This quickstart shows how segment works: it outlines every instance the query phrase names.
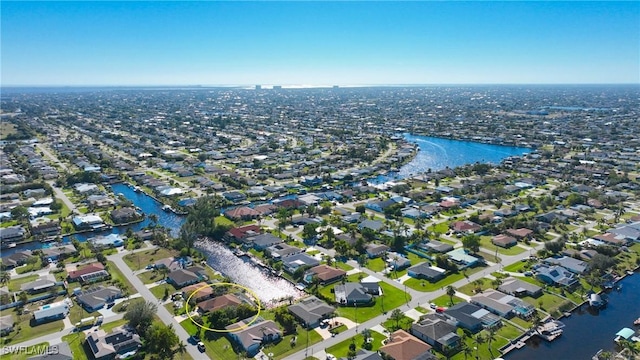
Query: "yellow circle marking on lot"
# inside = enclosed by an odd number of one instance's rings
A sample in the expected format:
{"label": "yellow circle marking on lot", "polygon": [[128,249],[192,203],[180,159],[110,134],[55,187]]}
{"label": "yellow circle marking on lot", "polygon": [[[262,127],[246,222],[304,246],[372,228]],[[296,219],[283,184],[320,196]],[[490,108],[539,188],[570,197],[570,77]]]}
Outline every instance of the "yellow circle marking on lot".
{"label": "yellow circle marking on lot", "polygon": [[[222,333],[226,333],[238,331],[247,328],[255,322],[260,315],[261,303],[259,299],[255,293],[250,289],[241,285],[233,283],[225,283],[217,283],[207,284],[198,288],[192,292],[187,299],[184,306],[187,316],[194,324],[203,329],[208,330],[214,332]],[[195,321],[190,313],[189,308],[189,302],[193,296],[201,290],[207,287],[221,286],[225,286],[227,285],[243,289],[253,297],[257,304],[258,313],[247,323],[231,330],[223,329],[213,329],[206,326]]]}

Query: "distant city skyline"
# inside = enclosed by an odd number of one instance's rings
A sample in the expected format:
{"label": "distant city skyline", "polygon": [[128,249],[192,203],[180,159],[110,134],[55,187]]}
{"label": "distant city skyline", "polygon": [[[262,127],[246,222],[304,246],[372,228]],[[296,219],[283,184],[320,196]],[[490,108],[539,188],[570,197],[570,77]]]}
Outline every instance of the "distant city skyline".
{"label": "distant city skyline", "polygon": [[326,86],[450,84],[640,84],[640,2],[617,2],[331,2],[23,2],[1,1],[1,86],[88,86],[241,85]]}

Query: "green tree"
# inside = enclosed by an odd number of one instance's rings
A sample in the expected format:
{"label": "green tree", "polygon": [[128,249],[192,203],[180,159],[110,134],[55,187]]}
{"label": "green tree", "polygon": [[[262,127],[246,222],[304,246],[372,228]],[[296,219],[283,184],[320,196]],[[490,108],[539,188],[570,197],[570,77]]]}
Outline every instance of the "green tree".
{"label": "green tree", "polygon": [[26,207],[19,205],[12,209],[10,212],[13,219],[20,221],[27,219],[29,217],[29,213]]}
{"label": "green tree", "polygon": [[477,253],[480,249],[480,237],[476,235],[466,235],[462,240],[463,247],[468,250],[472,253]]}
{"label": "green tree", "polygon": [[0,271],[0,283],[3,284],[8,284],[11,278],[10,273],[6,271]]}
{"label": "green tree", "polygon": [[399,329],[400,328],[399,323],[399,321],[403,319],[405,315],[404,314],[402,311],[402,310],[396,308],[396,309],[393,310],[389,317],[389,319],[394,320],[395,322],[395,329]]}
{"label": "green tree", "polygon": [[157,311],[157,305],[148,301],[143,302],[136,302],[128,306],[125,314],[124,319],[128,321],[129,326],[135,329],[139,334],[143,335],[150,326]]}
{"label": "green tree", "polygon": [[160,358],[169,359],[173,357],[173,348],[179,343],[179,339],[171,325],[167,326],[159,323],[154,323],[146,332],[144,337],[146,341],[145,344],[147,348],[148,352],[154,353],[160,356]]}
{"label": "green tree", "polygon": [[446,293],[450,298],[450,306],[452,306],[454,305],[453,301],[453,297],[456,293],[456,289],[453,286],[449,285],[446,289]]}

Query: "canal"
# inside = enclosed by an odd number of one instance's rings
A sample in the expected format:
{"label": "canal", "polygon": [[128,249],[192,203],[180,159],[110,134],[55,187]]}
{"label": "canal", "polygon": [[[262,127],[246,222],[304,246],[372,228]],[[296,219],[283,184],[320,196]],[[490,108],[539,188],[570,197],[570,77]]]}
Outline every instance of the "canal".
{"label": "canal", "polygon": [[614,351],[616,346],[614,342],[615,334],[624,327],[634,328],[633,321],[640,316],[640,274],[636,272],[633,276],[628,276],[618,283],[621,287],[620,291],[614,290],[608,293],[609,302],[607,306],[599,311],[595,311],[584,305],[578,309],[569,317],[561,320],[566,326],[561,337],[550,343],[534,337],[527,341],[527,346],[519,350],[515,350],[505,356],[506,360],[552,359],[579,360],[588,360],[601,349],[608,351]]}

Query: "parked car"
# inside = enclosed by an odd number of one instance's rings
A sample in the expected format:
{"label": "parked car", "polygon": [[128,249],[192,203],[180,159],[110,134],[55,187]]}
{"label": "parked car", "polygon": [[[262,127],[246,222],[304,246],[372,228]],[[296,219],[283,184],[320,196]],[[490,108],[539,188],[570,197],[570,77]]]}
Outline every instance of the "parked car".
{"label": "parked car", "polygon": [[200,352],[205,352],[205,347],[204,343],[200,341],[200,342],[197,343],[197,347]]}

